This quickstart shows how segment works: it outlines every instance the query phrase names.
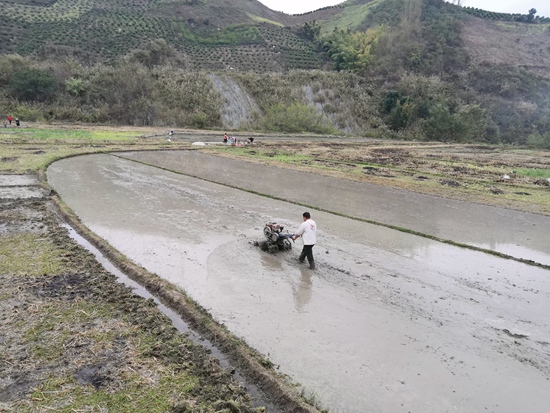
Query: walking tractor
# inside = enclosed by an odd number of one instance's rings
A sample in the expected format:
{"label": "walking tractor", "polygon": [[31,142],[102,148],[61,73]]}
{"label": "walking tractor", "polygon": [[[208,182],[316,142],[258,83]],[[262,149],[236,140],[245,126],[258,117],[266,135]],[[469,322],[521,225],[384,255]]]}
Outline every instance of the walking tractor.
{"label": "walking tractor", "polygon": [[265,241],[259,242],[259,246],[263,251],[267,251],[271,253],[275,253],[279,251],[287,251],[291,250],[292,246],[292,238],[295,234],[289,234],[287,230],[285,233],[283,233],[284,227],[276,223],[267,223],[264,227],[263,232],[265,237]]}

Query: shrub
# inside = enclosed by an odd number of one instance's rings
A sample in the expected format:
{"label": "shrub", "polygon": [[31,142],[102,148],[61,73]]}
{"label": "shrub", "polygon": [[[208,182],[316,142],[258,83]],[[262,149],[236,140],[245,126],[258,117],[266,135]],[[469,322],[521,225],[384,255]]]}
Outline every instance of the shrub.
{"label": "shrub", "polygon": [[308,132],[326,134],[335,132],[334,128],[323,115],[318,112],[315,108],[301,104],[296,103],[289,106],[282,104],[276,104],[270,108],[265,115],[263,122],[265,129],[274,131],[292,133]]}
{"label": "shrub", "polygon": [[82,79],[74,78],[71,77],[65,81],[66,90],[71,94],[75,96],[80,96],[84,91],[85,90],[83,81]]}
{"label": "shrub", "polygon": [[211,126],[209,118],[207,114],[203,112],[193,113],[190,118],[191,126],[197,129],[203,129],[209,126]]}
{"label": "shrub", "polygon": [[526,139],[526,144],[532,147],[540,149],[549,149],[550,151],[550,132],[543,133],[537,132],[528,136],[527,141]]}
{"label": "shrub", "polygon": [[10,82],[11,89],[17,98],[24,101],[44,101],[53,97],[55,93],[55,78],[52,73],[32,68],[26,68],[14,74]]}
{"label": "shrub", "polygon": [[29,66],[29,61],[25,58],[18,55],[6,55],[1,57],[0,58],[0,86],[9,85],[13,76],[16,72],[20,71]]}

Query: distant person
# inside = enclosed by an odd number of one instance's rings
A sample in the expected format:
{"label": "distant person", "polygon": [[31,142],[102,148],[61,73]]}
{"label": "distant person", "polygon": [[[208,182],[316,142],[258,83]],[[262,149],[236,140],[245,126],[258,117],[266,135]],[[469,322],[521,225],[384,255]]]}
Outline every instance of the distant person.
{"label": "distant person", "polygon": [[315,270],[315,265],[312,250],[316,242],[316,229],[317,229],[315,221],[312,220],[309,212],[303,212],[303,222],[300,226],[296,234],[291,238],[294,240],[301,236],[302,236],[304,245],[301,253],[298,261],[302,264],[307,256],[310,269]]}
{"label": "distant person", "polygon": [[11,125],[13,120],[13,117],[10,115],[8,115],[7,119],[9,123],[9,125]]}
{"label": "distant person", "polygon": [[227,143],[228,141],[228,137],[227,133],[225,133],[223,139],[223,143]]}
{"label": "distant person", "polygon": [[254,141],[254,138],[251,137],[248,139],[250,143],[251,145]]}
{"label": "distant person", "polygon": [[20,121],[17,117],[15,120],[15,123],[18,128],[20,125]]}

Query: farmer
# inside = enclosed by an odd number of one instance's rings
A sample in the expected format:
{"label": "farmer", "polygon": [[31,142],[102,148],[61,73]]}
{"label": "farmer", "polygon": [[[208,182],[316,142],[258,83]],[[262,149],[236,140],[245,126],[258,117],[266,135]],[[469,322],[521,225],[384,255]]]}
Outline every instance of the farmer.
{"label": "farmer", "polygon": [[13,117],[10,115],[8,115],[7,119],[9,123],[9,125],[11,125],[13,120]]}
{"label": "farmer", "polygon": [[225,133],[223,139],[223,143],[227,143],[228,141],[228,137],[227,133]]}
{"label": "farmer", "polygon": [[17,117],[15,120],[15,123],[18,128],[20,125],[20,121]]}
{"label": "farmer", "polygon": [[300,263],[303,263],[305,258],[307,257],[309,264],[309,268],[313,270],[315,269],[315,265],[312,252],[312,249],[316,242],[316,229],[317,229],[315,221],[312,220],[309,212],[303,212],[303,222],[300,226],[296,234],[291,238],[295,240],[302,235],[304,245],[301,253],[299,259]]}

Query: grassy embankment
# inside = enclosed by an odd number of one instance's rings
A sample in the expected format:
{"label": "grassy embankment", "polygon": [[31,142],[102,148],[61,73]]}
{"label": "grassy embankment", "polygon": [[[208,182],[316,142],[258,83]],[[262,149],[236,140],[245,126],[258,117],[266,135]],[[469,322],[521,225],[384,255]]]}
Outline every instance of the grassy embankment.
{"label": "grassy embankment", "polygon": [[0,173],[16,174],[33,173],[39,172],[52,162],[58,159],[80,154],[101,153],[110,151],[177,148],[190,146],[186,143],[174,142],[168,142],[164,139],[147,139],[146,136],[155,136],[166,131],[152,128],[118,128],[85,126],[81,127],[72,125],[68,127],[61,127],[57,129],[48,127],[32,128],[10,128],[0,129]]}

